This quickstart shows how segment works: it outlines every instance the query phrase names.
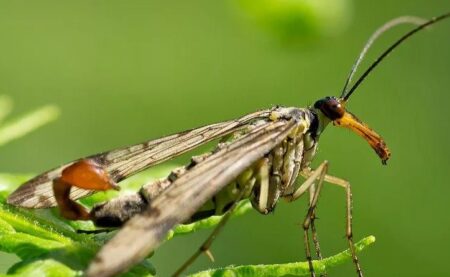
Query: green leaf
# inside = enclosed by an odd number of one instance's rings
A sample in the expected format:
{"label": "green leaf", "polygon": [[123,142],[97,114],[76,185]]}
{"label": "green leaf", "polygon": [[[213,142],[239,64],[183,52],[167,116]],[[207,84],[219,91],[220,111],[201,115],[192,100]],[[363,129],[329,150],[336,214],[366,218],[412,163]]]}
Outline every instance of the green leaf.
{"label": "green leaf", "polygon": [[34,213],[25,209],[21,209],[5,204],[0,204],[0,218],[14,228],[14,231],[26,233],[38,237],[60,242],[64,244],[70,244],[72,239],[79,240],[81,237],[62,224],[53,222],[48,216],[40,214],[39,212]]}
{"label": "green leaf", "polygon": [[5,234],[14,233],[15,231],[13,227],[7,222],[1,219],[0,220],[0,234]]}
{"label": "green leaf", "polygon": [[[177,235],[183,235],[187,234],[203,229],[211,228],[217,225],[223,217],[223,215],[219,216],[212,216],[208,218],[189,224],[182,224],[178,225],[172,230],[168,233],[167,240],[172,238]],[[243,214],[252,209],[251,204],[249,200],[244,200],[239,203],[232,215],[232,217],[238,216]]]}
{"label": "green leaf", "polygon": [[37,260],[29,263],[19,264],[8,271],[8,276],[16,276],[31,277],[40,276],[53,277],[68,276],[66,277],[75,276],[81,276],[81,272],[75,271],[63,264],[57,261],[50,259],[44,260]]}
{"label": "green leaf", "polygon": [[14,253],[22,259],[26,259],[35,258],[47,253],[52,250],[65,247],[65,244],[51,240],[40,238],[32,235],[21,233],[15,233],[0,234],[0,249],[5,252]]}
{"label": "green leaf", "polygon": [[[230,266],[218,269],[214,269],[203,271],[188,276],[192,277],[236,276],[271,276],[273,277],[290,275],[299,276],[310,276],[310,272],[308,262],[296,262],[294,263],[263,265],[252,265]],[[313,261],[313,264],[316,274],[326,273],[329,269],[345,262],[351,261],[352,257],[349,249],[346,250],[335,255],[324,259],[320,261]],[[357,252],[361,251],[366,247],[375,242],[375,237],[370,236],[363,239],[355,244]]]}

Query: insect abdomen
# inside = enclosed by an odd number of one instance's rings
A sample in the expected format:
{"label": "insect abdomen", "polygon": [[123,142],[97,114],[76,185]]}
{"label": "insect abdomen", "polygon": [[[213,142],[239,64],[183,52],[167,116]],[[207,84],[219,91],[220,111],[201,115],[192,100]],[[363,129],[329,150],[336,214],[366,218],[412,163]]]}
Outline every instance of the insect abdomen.
{"label": "insect abdomen", "polygon": [[120,227],[133,216],[143,211],[148,207],[148,203],[144,197],[140,194],[136,193],[113,199],[104,203],[95,206],[90,212],[91,217],[95,225],[99,227]]}

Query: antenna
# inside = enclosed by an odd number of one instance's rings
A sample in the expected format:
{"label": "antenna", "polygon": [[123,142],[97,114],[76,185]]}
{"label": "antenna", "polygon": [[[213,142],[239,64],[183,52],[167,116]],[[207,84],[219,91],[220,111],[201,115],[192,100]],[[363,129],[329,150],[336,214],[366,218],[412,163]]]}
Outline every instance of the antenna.
{"label": "antenna", "polygon": [[[405,34],[383,52],[368,68],[358,79],[350,89],[346,92],[345,90],[347,86],[354,74],[354,72],[367,51],[373,42],[383,33],[394,26],[400,24],[400,20],[395,23],[396,19],[395,19],[387,23],[380,28],[374,33],[366,44],[353,67],[346,82],[341,98],[346,102],[352,94],[375,67],[395,49],[403,42],[416,33],[429,26],[449,17],[450,17],[450,12],[439,16],[435,17],[426,22],[421,24],[415,28]],[[401,22],[402,23],[406,23],[405,18]],[[397,19],[401,19],[401,17]]]}
{"label": "antenna", "polygon": [[384,33],[389,30],[398,25],[403,24],[412,24],[419,25],[428,21],[419,17],[409,16],[402,16],[389,21],[375,31],[371,36],[364,46],[357,59],[353,65],[347,78],[341,93],[341,99],[345,95],[348,85],[350,84],[353,77],[356,72],[358,67],[362,61],[367,52],[375,41]]}

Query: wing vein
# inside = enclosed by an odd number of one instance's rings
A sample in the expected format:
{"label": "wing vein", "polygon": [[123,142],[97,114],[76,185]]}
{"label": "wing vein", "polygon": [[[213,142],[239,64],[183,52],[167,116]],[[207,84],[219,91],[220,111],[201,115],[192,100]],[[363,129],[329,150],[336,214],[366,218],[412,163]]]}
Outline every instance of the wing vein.
{"label": "wing vein", "polygon": [[[245,115],[238,119],[213,124],[157,139],[123,148],[102,153],[88,157],[103,165],[110,174],[113,179],[118,182],[133,174],[187,152],[197,147],[202,144],[206,143],[244,127],[250,122],[254,120],[268,118],[271,110],[267,109]],[[57,168],[50,170],[27,181],[8,197],[8,203],[19,206],[29,208],[44,208],[56,206],[56,201],[53,195],[53,190],[52,186],[53,180],[61,175],[62,170],[74,162],[70,162]],[[71,198],[75,200],[90,195],[93,191],[76,188],[73,188],[71,192]]]}
{"label": "wing vein", "polygon": [[276,145],[282,142],[298,123],[294,120],[271,122],[264,127],[256,130],[230,144],[227,148],[221,149],[184,174],[172,184],[169,188],[156,198],[149,209],[143,213],[132,218],[126,224],[111,241],[106,244],[99,252],[87,272],[87,276],[111,276],[122,272],[143,259],[163,241],[167,232],[176,225],[185,221],[206,201],[235,178],[244,170],[266,154]]}

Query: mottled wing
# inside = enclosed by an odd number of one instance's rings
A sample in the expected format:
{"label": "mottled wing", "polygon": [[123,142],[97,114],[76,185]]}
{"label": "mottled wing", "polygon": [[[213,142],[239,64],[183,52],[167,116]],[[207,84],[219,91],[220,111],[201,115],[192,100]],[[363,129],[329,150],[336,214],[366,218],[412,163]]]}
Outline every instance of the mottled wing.
{"label": "mottled wing", "polygon": [[284,140],[287,136],[299,124],[294,119],[284,120],[273,122],[268,122],[250,133],[234,142],[227,147],[215,153],[179,177],[166,191],[156,198],[147,211],[132,218],[125,225],[99,252],[87,271],[87,276],[112,276],[125,271],[135,264],[141,261],[165,239],[167,232],[177,224],[184,222],[188,219],[209,199],[234,179],[242,172]]}
{"label": "mottled wing", "polygon": [[[88,157],[93,159],[107,170],[114,181],[118,182],[138,172],[184,153],[197,147],[203,144],[233,132],[245,126],[250,122],[259,119],[268,117],[271,110],[264,110],[246,115],[238,119],[217,123],[175,134],[158,139],[106,152]],[[56,202],[53,193],[52,184],[53,180],[61,175],[62,170],[73,163],[73,162],[64,165],[41,174],[25,183],[9,196],[8,203],[14,205],[29,208],[44,208],[56,206]],[[74,187],[71,192],[71,199],[78,199],[89,195],[94,192]]]}

